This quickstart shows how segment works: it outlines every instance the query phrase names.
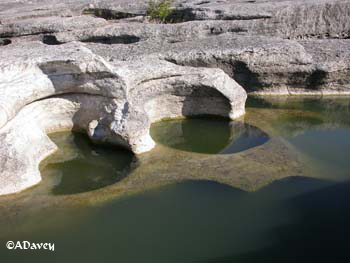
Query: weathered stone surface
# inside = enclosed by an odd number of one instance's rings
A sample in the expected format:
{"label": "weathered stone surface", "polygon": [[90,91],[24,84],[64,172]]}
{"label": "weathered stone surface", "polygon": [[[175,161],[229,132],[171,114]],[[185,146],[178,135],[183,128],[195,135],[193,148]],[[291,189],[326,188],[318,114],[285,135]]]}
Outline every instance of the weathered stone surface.
{"label": "weathered stone surface", "polygon": [[47,34],[65,31],[69,31],[83,29],[87,27],[97,27],[106,25],[108,23],[104,19],[87,16],[77,16],[73,17],[48,17],[32,19],[26,19],[14,22],[2,23],[0,26],[0,37],[14,37],[30,35]]}
{"label": "weathered stone surface", "polygon": [[305,48],[306,52],[312,56],[312,60],[314,61],[315,69],[312,75],[308,77],[309,84],[309,88],[315,90],[320,90],[322,95],[343,94],[349,94],[350,58],[350,39],[339,40],[333,39],[329,39],[327,40],[314,40],[300,41],[299,43]]}
{"label": "weathered stone surface", "polygon": [[245,33],[244,29],[226,22],[220,21],[204,21],[202,22],[194,21],[192,22],[177,24],[165,24],[143,23],[127,23],[123,22],[111,24],[102,27],[94,28],[88,28],[55,34],[58,42],[63,43],[74,41],[90,42],[94,43],[111,44],[129,44],[147,40],[160,41],[172,43],[175,42],[182,42],[188,40],[201,39],[210,36],[215,36],[226,32],[237,33]]}
{"label": "weathered stone surface", "polygon": [[0,194],[8,194],[17,192],[27,188],[41,181],[39,169],[39,163],[45,158],[56,150],[55,144],[47,137],[46,133],[62,130],[68,130],[73,129],[86,131],[93,121],[100,120],[100,118],[107,118],[113,113],[108,110],[111,108],[116,108],[117,104],[114,100],[100,96],[86,95],[72,95],[59,98],[53,98],[35,102],[23,108],[4,128],[0,130],[1,143],[0,150],[1,155],[0,166],[2,167],[0,179]]}
{"label": "weathered stone surface", "polygon": [[[350,0],[301,0],[293,1],[261,0],[251,1],[229,0],[224,1],[174,0],[174,11],[169,24],[157,24],[146,17],[147,0],[110,0],[96,1],[82,0],[74,1],[32,0],[13,1],[1,0],[0,6],[0,135],[4,142],[0,149],[3,171],[0,175],[0,194],[16,192],[40,181],[38,163],[54,150],[54,146],[46,136],[46,132],[62,128],[83,130],[96,142],[122,145],[136,153],[148,151],[155,145],[149,134],[149,126],[154,121],[169,117],[177,117],[200,114],[213,114],[234,118],[243,115],[246,92],[260,94],[350,94],[349,68],[350,40]],[[31,141],[38,144],[39,154],[28,149]],[[22,124],[26,120],[31,120],[28,126]]]}
{"label": "weathered stone surface", "polygon": [[187,20],[235,20],[237,25],[242,26],[247,29],[250,33],[277,36],[285,38],[315,38],[319,37],[323,38],[328,37],[341,38],[345,38],[349,37],[350,24],[349,20],[350,12],[350,2],[347,0],[329,1],[331,0],[310,0],[282,1],[271,0],[267,1],[263,0],[249,1],[227,0],[229,1],[187,1],[182,5],[187,11]]}
{"label": "weathered stone surface", "polygon": [[[13,64],[4,63],[0,64],[2,81],[1,86],[2,93],[0,97],[2,112],[1,126],[5,125],[22,107],[36,100],[63,93],[81,93],[92,94],[121,99],[132,102],[148,101],[146,94],[150,94],[151,98],[155,98],[155,95],[173,95],[186,96],[195,91],[192,87],[204,90],[202,93],[198,92],[195,97],[205,96],[206,89],[213,88],[217,90],[233,104],[240,105],[240,107],[233,108],[221,114],[235,118],[242,115],[246,96],[244,91],[231,79],[220,70],[214,69],[181,67],[168,62],[150,58],[146,60],[141,59],[132,63],[122,62],[108,63],[103,58],[96,55],[81,44],[75,43],[55,47],[47,46],[37,42],[31,42],[29,46],[21,46],[16,49],[11,48],[1,50],[0,56],[11,60]],[[208,106],[207,112],[211,110]],[[30,49],[31,53],[26,52]]]}
{"label": "weathered stone surface", "polygon": [[[22,190],[38,182],[40,178],[38,167],[40,161],[53,151],[54,146],[47,137],[45,133],[65,129],[76,129],[85,131],[93,141],[100,143],[110,143],[122,146],[136,153],[146,152],[155,146],[149,134],[150,123],[163,118],[187,116],[201,114],[214,114],[232,118],[237,118],[244,114],[244,108],[246,93],[238,84],[219,69],[181,67],[175,64],[157,59],[138,60],[131,64],[127,62],[109,63],[79,43],[71,43],[57,47],[45,45],[39,42],[31,42],[28,46],[24,44],[17,49],[1,50],[0,57],[2,62],[0,66],[2,83],[0,87],[1,122],[0,134],[3,138],[3,143],[0,148],[2,168],[0,194],[7,194]],[[12,60],[11,66],[5,62],[5,58]],[[58,98],[59,94],[73,94],[65,95]],[[30,142],[38,146],[34,148]],[[25,52],[31,50],[30,54]]]}
{"label": "weathered stone surface", "polygon": [[[160,25],[142,20],[125,20],[125,18],[145,15],[147,5],[145,0],[129,2],[124,0],[106,0],[93,3],[83,0],[74,3],[61,0],[59,4],[47,0],[16,3],[4,3],[5,8],[1,15],[3,36],[17,36],[25,34],[40,34],[47,32],[55,35],[34,37],[48,44],[57,44],[74,41],[108,44],[113,46],[107,56],[116,59],[128,60],[151,53],[171,59],[175,56],[174,62],[185,65],[200,65],[208,67],[220,67],[243,86],[247,91],[262,94],[330,94],[349,93],[349,82],[346,78],[349,66],[344,60],[330,64],[312,55],[321,46],[327,45],[328,38],[337,38],[333,43],[337,50],[343,49],[342,55],[350,53],[347,40],[339,40],[339,38],[347,38],[350,30],[350,0],[333,0],[263,1],[245,2],[233,0],[221,1],[174,1],[174,21],[191,21],[186,23]],[[302,46],[295,42],[284,41],[270,36],[293,39],[312,39],[303,41]],[[13,10],[21,10],[25,15],[12,20]],[[97,46],[90,48],[102,55],[108,48]],[[259,51],[247,56],[247,49],[242,48],[247,40],[248,48]],[[14,43],[27,39],[23,37],[5,40]],[[81,13],[88,14],[90,9],[90,14],[112,20],[107,21],[101,18],[80,15]],[[114,45],[127,43],[130,47]],[[56,11],[62,12],[61,17],[56,15]],[[312,38],[324,38],[317,42]],[[327,53],[329,49],[324,49],[322,53]],[[68,12],[72,17],[65,17]],[[263,39],[261,35],[270,37]],[[308,50],[302,50],[303,45]],[[181,56],[176,54],[181,50]],[[267,56],[269,63],[265,62]]]}
{"label": "weathered stone surface", "polygon": [[[198,46],[194,41],[174,44],[171,51],[165,53],[165,58],[178,64],[195,66],[218,67],[222,69],[233,78],[250,93],[294,95],[299,94],[350,94],[349,74],[350,64],[347,58],[350,53],[350,40],[310,40],[299,42],[279,39],[277,38],[255,37],[250,36],[234,37],[222,35],[215,38],[216,42],[204,38]],[[174,52],[177,48],[180,52]],[[324,54],[319,57],[318,53]],[[205,49],[205,53],[200,52]]]}
{"label": "weathered stone surface", "polygon": [[[174,21],[215,20],[221,20],[230,21],[238,27],[242,27],[252,34],[259,34],[292,38],[313,38],[317,37],[326,38],[345,38],[349,37],[350,24],[349,20],[350,10],[350,2],[347,0],[299,0],[295,1],[273,0],[264,1],[266,0],[245,1],[235,0],[217,1],[213,0],[206,1],[188,0],[186,1],[178,0],[173,2],[176,9],[174,16]],[[90,13],[108,19],[121,19],[140,15],[145,16],[147,5],[147,0],[135,0],[131,2],[124,0],[106,0],[93,2],[86,0],[73,1],[65,0],[57,2],[50,0],[42,0],[28,1],[24,0],[16,2],[4,1],[0,3],[3,11],[0,14],[0,20],[3,23],[13,22],[17,23],[21,19],[56,16],[60,16],[64,17],[81,15],[86,10],[90,10]]]}
{"label": "weathered stone surface", "polygon": [[350,64],[347,58],[350,53],[350,40],[305,40],[299,42],[292,40],[259,36],[236,36],[226,33],[218,36],[204,37],[200,39],[189,40],[172,43],[150,39],[133,45],[106,45],[89,43],[87,47],[108,60],[115,60],[132,61],[141,57],[157,57],[181,65],[196,67],[220,68],[239,83],[248,93],[269,94],[320,94],[350,94],[349,72]]}

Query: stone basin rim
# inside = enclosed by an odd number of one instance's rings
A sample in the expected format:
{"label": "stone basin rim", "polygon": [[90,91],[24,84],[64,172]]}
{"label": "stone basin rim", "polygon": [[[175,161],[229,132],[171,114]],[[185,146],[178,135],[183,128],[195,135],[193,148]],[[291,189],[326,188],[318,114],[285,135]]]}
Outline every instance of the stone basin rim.
{"label": "stone basin rim", "polygon": [[[0,79],[5,80],[0,86],[4,93],[0,96],[0,104],[5,111],[0,111],[5,119],[0,120],[4,126],[0,130],[0,136],[3,143],[0,150],[4,157],[0,161],[2,169],[0,176],[0,195],[16,193],[39,183],[41,179],[39,168],[40,162],[55,151],[58,147],[48,138],[47,133],[68,130],[84,130],[93,142],[118,145],[130,149],[135,155],[151,150],[155,145],[149,133],[150,124],[158,119],[201,114],[221,115],[235,119],[245,114],[244,106],[247,96],[243,88],[220,69],[182,67],[159,59],[148,61],[147,67],[143,61],[131,63],[111,64],[78,43],[67,44],[74,47],[76,51],[67,54],[67,46],[61,50],[48,48],[45,61],[29,63],[24,61],[0,68]],[[15,92],[16,96],[9,96]]]}
{"label": "stone basin rim", "polygon": [[[271,136],[267,132],[256,126],[250,124],[244,121],[244,119],[240,118],[233,120],[227,117],[214,115],[195,115],[184,117],[170,118],[166,118],[159,121],[152,122],[152,124],[158,124],[175,121],[192,120],[205,120],[228,121],[227,125],[240,126],[245,126],[239,128],[244,129],[243,134],[247,132],[247,128],[253,129],[260,134],[256,134],[264,141],[254,143],[246,148],[236,151],[230,152],[229,148],[233,145],[235,141],[234,136],[238,133],[234,129],[230,131],[230,137],[223,147],[218,151],[213,152],[209,152],[193,150],[188,150],[180,148],[167,144],[166,142],[162,143],[163,139],[157,140],[157,136],[151,136],[157,144],[168,149],[172,149],[178,151],[186,152],[190,154],[194,154],[206,156],[217,155],[229,155],[238,154],[261,146],[267,143],[271,140]],[[163,138],[169,138],[169,136],[163,134]],[[257,137],[255,136],[248,135],[248,137]],[[231,129],[228,126],[227,129]],[[242,131],[238,131],[239,134]],[[227,150],[228,152],[224,151]]]}

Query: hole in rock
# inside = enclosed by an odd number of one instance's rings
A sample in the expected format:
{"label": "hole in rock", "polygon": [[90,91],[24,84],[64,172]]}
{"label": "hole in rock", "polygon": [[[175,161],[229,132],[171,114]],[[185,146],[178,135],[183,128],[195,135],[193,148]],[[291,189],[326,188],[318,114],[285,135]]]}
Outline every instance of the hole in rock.
{"label": "hole in rock", "polygon": [[130,44],[135,43],[140,41],[140,38],[135,36],[129,35],[122,35],[118,36],[101,36],[91,37],[81,41],[84,42],[99,43],[104,44]]}
{"label": "hole in rock", "polygon": [[193,21],[197,20],[196,18],[196,14],[195,14],[193,9],[191,8],[181,8],[177,9],[174,9],[170,16],[166,19],[166,22],[169,23],[179,23]]}
{"label": "hole in rock", "polygon": [[226,30],[220,27],[211,27],[210,30],[210,35],[215,35],[213,36],[220,35],[226,33],[244,33],[248,32],[247,30],[240,27],[236,27],[230,28]]}
{"label": "hole in rock", "polygon": [[47,165],[42,170],[42,175],[46,177],[54,195],[62,195],[82,193],[102,188],[117,182],[126,176],[130,170],[131,163],[134,159],[132,153],[126,150],[120,148],[104,146],[92,144],[87,136],[79,133],[63,132],[51,134],[50,137],[60,149],[46,161]]}
{"label": "hole in rock", "polygon": [[326,83],[326,79],[328,75],[328,73],[322,70],[317,69],[307,78],[306,83],[307,87],[313,89],[318,89],[318,88]]}
{"label": "hole in rock", "polygon": [[11,44],[13,42],[9,39],[0,39],[0,46],[3,46]]}
{"label": "hole in rock", "polygon": [[268,135],[256,127],[241,122],[233,121],[224,118],[208,116],[201,117],[163,121],[152,124],[151,129],[151,137],[158,143],[173,148],[184,151],[201,153],[216,154],[230,154],[240,152],[266,143],[269,139]]}
{"label": "hole in rock", "polygon": [[200,1],[200,2],[193,4],[198,6],[200,5],[203,5],[208,4],[211,2],[209,1]]}
{"label": "hole in rock", "polygon": [[117,20],[121,19],[134,17],[142,15],[142,14],[135,13],[131,13],[114,10],[109,9],[91,8],[87,8],[89,9],[85,9],[83,12],[84,15],[92,15],[108,20]]}
{"label": "hole in rock", "polygon": [[57,36],[51,35],[44,35],[42,39],[42,41],[44,44],[51,45],[59,45],[64,43],[59,42],[56,37]]}

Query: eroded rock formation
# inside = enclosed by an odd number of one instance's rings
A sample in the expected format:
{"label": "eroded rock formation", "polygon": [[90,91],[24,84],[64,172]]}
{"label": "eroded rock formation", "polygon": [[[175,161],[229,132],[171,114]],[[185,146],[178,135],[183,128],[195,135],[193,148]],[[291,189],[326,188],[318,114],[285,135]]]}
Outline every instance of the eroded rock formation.
{"label": "eroded rock formation", "polygon": [[243,115],[246,93],[269,94],[350,94],[349,72],[350,68],[350,4],[350,0],[246,1],[232,0],[220,1],[176,0],[173,5],[174,11],[167,24],[158,24],[146,17],[147,0],[110,0],[96,1],[82,0],[76,1],[25,0],[21,1],[1,1],[0,6],[0,133],[1,140],[0,151],[0,194],[15,193],[41,181],[38,166],[41,160],[53,152],[55,147],[46,134],[57,130],[70,129],[85,131],[94,142],[120,145],[138,154],[153,149],[154,143],[149,134],[149,127],[152,122],[165,118],[204,114],[220,115],[234,119]]}
{"label": "eroded rock formation", "polygon": [[[244,114],[246,92],[220,69],[182,67],[160,59],[135,60],[134,63],[121,62],[107,62],[101,57],[92,52],[82,44],[72,42],[58,47],[45,45],[39,42],[32,43],[1,50],[1,77],[3,81],[0,85],[2,92],[0,96],[1,108],[1,127],[0,134],[3,142],[0,147],[2,172],[1,177],[1,194],[13,193],[26,188],[40,181],[40,174],[38,168],[40,161],[54,151],[55,146],[48,138],[46,133],[62,130],[72,129],[86,132],[92,140],[98,143],[109,143],[125,147],[136,153],[141,153],[152,149],[155,144],[149,134],[150,123],[164,118],[208,114],[220,115],[234,119]],[[10,65],[5,60],[13,61]]]}

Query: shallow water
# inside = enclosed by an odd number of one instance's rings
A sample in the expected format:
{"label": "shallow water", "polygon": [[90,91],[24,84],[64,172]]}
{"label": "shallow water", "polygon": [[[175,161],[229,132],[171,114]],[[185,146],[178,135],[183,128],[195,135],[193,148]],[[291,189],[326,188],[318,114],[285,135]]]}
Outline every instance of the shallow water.
{"label": "shallow water", "polygon": [[[284,101],[278,99],[260,100],[250,98],[244,123],[236,126],[221,123],[214,128],[210,127],[216,120],[174,121],[153,125],[152,136],[166,148],[161,150],[165,157],[167,151],[178,151],[195,163],[195,152],[206,153],[213,156],[236,142],[253,139],[231,151],[236,155],[268,144],[266,133],[271,138],[280,138],[293,146],[299,155],[307,156],[312,162],[308,163],[315,168],[311,178],[291,176],[274,182],[255,192],[248,192],[216,182],[190,180],[103,202],[98,205],[75,208],[55,207],[30,214],[17,222],[0,222],[1,233],[11,226],[11,233],[0,236],[0,254],[3,262],[104,262],[108,261],[125,262],[318,262],[347,262],[349,257],[347,252],[350,230],[350,146],[350,99],[331,98],[322,100],[297,98]],[[50,160],[54,163],[43,168],[50,189],[40,195],[53,195],[58,186],[61,194],[53,198],[64,198],[66,193],[89,191],[106,185],[97,183],[91,188],[84,182],[101,175],[109,182],[122,183],[126,173],[148,163],[143,161],[139,164],[127,153],[115,149],[93,146],[83,137],[60,134],[55,138],[63,150]],[[5,243],[9,240],[27,240],[33,242],[55,242],[55,252],[6,250]],[[63,181],[57,179],[57,173],[64,173]],[[86,196],[76,195],[76,199],[84,201]],[[256,138],[266,138],[263,142],[256,143]],[[183,167],[183,172],[189,171],[192,167]],[[76,171],[81,164],[83,173]],[[66,177],[70,184],[63,184]],[[29,205],[21,209],[32,209]],[[229,176],[229,170],[222,176]],[[172,161],[182,163],[177,158]],[[162,166],[160,157],[158,166]],[[199,130],[204,132],[197,136]]]}
{"label": "shallow water", "polygon": [[56,133],[49,136],[61,149],[50,157],[49,164],[45,166],[45,175],[53,182],[52,193],[56,195],[60,195],[73,194],[95,190],[115,183],[127,175],[133,156],[130,152],[122,149],[110,147],[103,147],[90,143],[87,136],[77,133],[73,134],[69,133]]}
{"label": "shallow water", "polygon": [[260,145],[268,141],[268,135],[257,128],[243,123],[230,121],[226,119],[214,118],[198,118],[164,121],[152,124],[151,135],[156,142],[163,145],[176,149],[184,151],[193,152],[213,154],[230,154],[240,152]]}
{"label": "shallow water", "polygon": [[248,103],[248,107],[255,107],[282,110],[275,119],[269,124],[279,132],[279,135],[286,139],[302,152],[306,154],[318,162],[320,174],[316,176],[333,180],[350,180],[350,98],[333,97],[324,99],[304,98],[290,98],[285,101],[276,99],[268,101],[264,101],[257,99],[250,99]]}

